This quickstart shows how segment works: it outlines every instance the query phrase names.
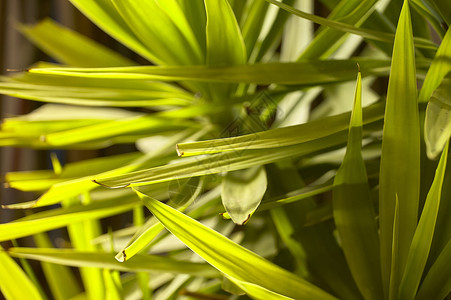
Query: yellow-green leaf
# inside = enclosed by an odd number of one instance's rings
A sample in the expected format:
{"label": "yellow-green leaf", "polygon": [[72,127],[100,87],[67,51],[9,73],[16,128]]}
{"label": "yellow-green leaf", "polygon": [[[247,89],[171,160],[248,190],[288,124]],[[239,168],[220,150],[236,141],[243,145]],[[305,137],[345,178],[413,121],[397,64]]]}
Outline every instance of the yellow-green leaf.
{"label": "yellow-green leaf", "polygon": [[247,169],[229,172],[226,175],[222,183],[222,191],[221,195],[223,204],[226,211],[234,223],[241,225],[247,222],[260,203],[266,191],[267,183],[266,173],[264,168],[260,166]]}
{"label": "yellow-green leaf", "polygon": [[140,198],[148,208],[160,221],[168,230],[209,263],[226,275],[234,278],[260,286],[270,291],[289,297],[297,299],[336,299],[334,297],[310,283],[283,269],[230,240],[195,220],[190,218],[182,213],[156,200],[136,191]]}
{"label": "yellow-green leaf", "polygon": [[[388,292],[391,265],[393,230],[393,224],[396,194],[399,200],[399,235],[397,272],[402,272],[406,262],[407,255],[417,224],[418,219],[420,172],[420,129],[417,96],[417,87],[415,75],[415,57],[410,12],[408,1],[405,0],[398,23],[394,46],[392,63],[389,81],[383,135],[379,187],[379,201],[382,277],[386,296]],[[395,287],[400,283],[394,283]]]}
{"label": "yellow-green leaf", "polygon": [[380,267],[379,239],[373,206],[369,188],[365,164],[361,153],[362,141],[361,76],[359,71],[357,82],[354,105],[349,130],[347,150],[342,163],[335,177],[333,195],[333,215],[344,253],[354,279],[365,299],[383,299],[383,294]]}
{"label": "yellow-green leaf", "polygon": [[424,130],[424,138],[426,145],[427,154],[430,159],[434,159],[438,156],[445,146],[451,135],[451,117],[450,113],[451,107],[451,76],[446,76],[438,88],[433,93],[429,101],[426,111]]}
{"label": "yellow-green leaf", "polygon": [[414,299],[421,280],[422,279],[423,271],[427,261],[434,233],[441,197],[441,192],[444,178],[448,155],[449,142],[447,143],[444,150],[438,166],[434,180],[430,189],[414,236],[410,248],[407,259],[406,266],[399,288],[399,295],[400,299]]}
{"label": "yellow-green leaf", "polygon": [[0,290],[6,298],[6,299],[10,300],[27,299],[34,300],[43,299],[38,290],[24,272],[8,254],[0,246]]}

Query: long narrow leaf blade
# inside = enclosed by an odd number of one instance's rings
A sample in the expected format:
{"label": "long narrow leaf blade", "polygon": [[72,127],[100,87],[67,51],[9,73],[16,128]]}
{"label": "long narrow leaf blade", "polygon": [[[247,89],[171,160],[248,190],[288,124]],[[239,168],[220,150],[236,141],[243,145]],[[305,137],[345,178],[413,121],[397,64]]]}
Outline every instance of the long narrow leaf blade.
{"label": "long narrow leaf blade", "polygon": [[355,281],[365,299],[383,299],[383,293],[380,269],[379,237],[376,224],[374,211],[370,193],[365,165],[361,152],[362,136],[361,86],[361,76],[359,71],[357,82],[355,100],[349,130],[347,150],[341,166],[337,172],[334,182],[333,201],[333,213],[335,222],[342,245],[343,250]]}
{"label": "long narrow leaf blade", "polygon": [[419,95],[419,102],[427,102],[431,96],[433,92],[438,86],[442,80],[451,70],[451,29],[448,29],[446,34],[442,41],[440,46],[428,71]]}
{"label": "long narrow leaf blade", "polygon": [[176,164],[170,164],[149,169],[124,174],[116,176],[107,176],[95,178],[94,182],[109,187],[114,188],[145,185],[177,179],[210,174],[216,174],[221,172],[238,170],[279,161],[288,158],[300,157],[304,155],[338,146],[346,142],[347,132],[340,132],[326,137],[292,146],[281,147],[273,149],[236,151],[214,154],[199,158],[195,157],[195,159],[187,158]]}
{"label": "long narrow leaf blade", "polygon": [[218,277],[219,273],[213,268],[207,264],[176,260],[172,258],[152,255],[136,255],[133,260],[122,262],[115,260],[113,254],[96,251],[79,251],[71,249],[37,248],[16,247],[8,250],[10,254],[15,257],[20,257],[76,267],[86,267],[105,268],[127,272],[150,271],[155,271],[177,273],[190,274],[198,276],[214,277]]}
{"label": "long narrow leaf blade", "polygon": [[451,270],[450,266],[451,262],[451,241],[450,239],[434,263],[425,277],[421,285],[417,295],[415,299],[421,300],[438,299],[444,299],[451,291]]}
{"label": "long narrow leaf blade", "polygon": [[[278,63],[208,66],[145,66],[113,68],[34,68],[29,70],[30,73],[67,76],[73,77],[107,79],[159,80],[168,81],[177,81],[181,80],[211,82],[269,84],[274,83],[292,85],[318,85],[353,80],[355,75],[355,64],[359,63],[364,74],[369,75],[388,74],[390,61],[385,59],[364,59],[360,58],[355,60],[317,60],[293,63]],[[428,66],[427,61],[423,65]]]}
{"label": "long narrow leaf blade", "polygon": [[125,66],[135,65],[135,63],[104,46],[77,33],[63,27],[50,19],[47,19],[33,26],[20,26],[18,29],[48,54],[62,63],[73,66],[86,67],[102,67]]}
{"label": "long narrow leaf blade", "polygon": [[405,271],[399,287],[399,297],[403,299],[414,299],[423,274],[423,271],[427,261],[435,229],[435,226],[439,209],[442,188],[445,172],[447,162],[449,143],[447,143],[436,171],[434,181],[430,189],[413,239],[407,259]]}
{"label": "long narrow leaf blade", "polygon": [[[227,151],[238,151],[248,149],[261,149],[294,145],[322,137],[328,136],[339,131],[346,130],[349,126],[350,113],[345,113],[328,117],[298,125],[273,129],[251,134],[234,137],[188,143],[178,144],[177,149],[180,156],[187,156]],[[363,109],[363,124],[367,124],[383,119],[384,104],[377,104]]]}
{"label": "long narrow leaf blade", "polygon": [[[420,160],[420,131],[415,72],[415,57],[408,1],[405,1],[398,23],[393,53],[393,57],[388,89],[383,135],[379,190],[379,201],[382,275],[385,293],[388,293],[391,264],[393,228],[396,194],[399,200],[399,247],[397,272],[401,272],[404,268],[408,251],[416,228],[419,202]],[[395,286],[400,283],[394,283]]]}
{"label": "long narrow leaf blade", "polygon": [[68,208],[55,209],[34,214],[15,221],[10,223],[0,224],[0,241],[15,239],[66,226],[74,222],[78,222],[89,219],[97,219],[119,214],[128,210],[130,210],[140,204],[134,199],[130,198],[126,198],[119,201],[105,201],[91,204],[84,206],[76,206]]}
{"label": "long narrow leaf blade", "polygon": [[297,299],[335,299],[335,298],[308,282],[290,273],[228,239],[191,218],[168,206],[137,191],[136,191],[140,198],[152,213],[162,222],[164,226],[189,247],[216,268],[228,276],[257,285],[274,292]]}
{"label": "long narrow leaf blade", "polygon": [[70,0],[72,4],[76,7],[95,24],[101,28],[107,33],[128,47],[144,57],[151,60],[155,58],[154,56],[136,36],[124,21],[115,8],[113,3],[109,0],[92,1],[90,0]]}
{"label": "long narrow leaf blade", "polygon": [[0,247],[0,289],[4,296],[8,299],[14,300],[15,299],[43,299],[38,290],[24,272],[8,254]]}
{"label": "long narrow leaf blade", "polygon": [[[366,38],[389,43],[393,43],[393,35],[387,33],[361,28],[348,24],[339,22],[332,20],[327,19],[300,11],[290,6],[275,0],[265,0],[272,4],[276,5],[285,10],[293,14],[319,24],[343,31],[361,36]],[[436,45],[428,40],[415,38],[416,46],[429,49],[435,49],[438,47]]]}

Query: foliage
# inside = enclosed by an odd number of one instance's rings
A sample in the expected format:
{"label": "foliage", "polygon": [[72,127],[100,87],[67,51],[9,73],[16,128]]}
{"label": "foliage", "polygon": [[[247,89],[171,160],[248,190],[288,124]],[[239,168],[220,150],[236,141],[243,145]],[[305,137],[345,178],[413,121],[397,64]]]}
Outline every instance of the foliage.
{"label": "foliage", "polygon": [[[248,299],[444,299],[451,291],[451,225],[448,213],[451,207],[450,166],[447,158],[450,135],[451,75],[450,1],[426,0],[385,1],[329,0],[313,1],[237,0],[69,0],[101,29],[150,62],[142,66],[99,44],[48,19],[36,25],[19,25],[19,30],[62,65],[39,62],[27,71],[0,79],[0,93],[46,103],[30,114],[5,119],[0,130],[0,146],[27,147],[52,150],[69,149],[101,149],[117,144],[135,144],[138,151],[63,164],[52,154],[53,169],[7,173],[8,187],[39,194],[37,201],[11,204],[3,209],[27,209],[29,216],[0,225],[0,242],[32,236],[37,247],[13,247],[0,250],[0,289],[7,299],[46,299],[46,285],[55,299]],[[133,211],[133,224],[107,233],[101,227],[103,218]],[[69,238],[67,249],[55,248],[46,231],[66,227]],[[27,260],[39,260],[46,280],[37,280]],[[320,3],[331,12],[325,17],[307,12]],[[78,267],[82,285],[70,267]],[[422,169],[435,168],[435,175]],[[313,33],[313,22],[320,26]],[[372,89],[376,83],[384,88]]]}

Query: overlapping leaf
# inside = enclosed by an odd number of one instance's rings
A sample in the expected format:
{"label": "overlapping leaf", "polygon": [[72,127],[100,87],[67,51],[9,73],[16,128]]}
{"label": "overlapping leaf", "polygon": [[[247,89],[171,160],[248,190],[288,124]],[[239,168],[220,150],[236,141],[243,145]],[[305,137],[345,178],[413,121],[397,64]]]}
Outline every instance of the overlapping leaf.
{"label": "overlapping leaf", "polygon": [[44,299],[38,290],[20,267],[16,263],[7,253],[4,249],[0,247],[0,290],[7,299]]}
{"label": "overlapping leaf", "polygon": [[[393,232],[393,223],[396,195],[399,200],[399,240],[396,266],[394,268],[395,272],[403,272],[405,266],[407,254],[416,228],[419,202],[420,164],[420,131],[415,72],[415,58],[409,7],[408,1],[405,1],[398,23],[393,53],[393,57],[388,89],[387,102],[383,135],[379,189],[379,202],[382,274],[385,292],[388,292],[391,264]],[[395,281],[392,286],[397,287],[399,283]]]}
{"label": "overlapping leaf", "polygon": [[286,271],[203,225],[181,213],[141,193],[137,192],[141,199],[148,208],[172,234],[176,236],[189,247],[216,268],[228,276],[243,281],[260,286],[270,291],[294,298],[315,299],[335,299],[335,298],[308,282]]}
{"label": "overlapping leaf", "polygon": [[333,203],[333,215],[344,253],[355,281],[365,299],[383,299],[383,294],[380,269],[379,237],[375,219],[375,215],[369,189],[366,169],[361,152],[362,135],[361,86],[361,77],[359,72],[357,83],[354,104],[349,129],[348,142],[346,154],[334,180]]}

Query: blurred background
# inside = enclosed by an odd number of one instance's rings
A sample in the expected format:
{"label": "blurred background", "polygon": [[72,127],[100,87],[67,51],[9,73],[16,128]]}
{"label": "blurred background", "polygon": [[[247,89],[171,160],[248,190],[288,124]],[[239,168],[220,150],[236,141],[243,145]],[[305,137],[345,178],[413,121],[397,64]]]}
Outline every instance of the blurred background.
{"label": "blurred background", "polygon": [[[34,24],[45,18],[50,17],[67,26],[88,35],[93,36],[97,39],[107,38],[104,34],[78,12],[68,1],[54,0],[0,0],[0,13],[1,17],[0,38],[1,42],[0,55],[1,59],[0,66],[2,76],[9,75],[16,70],[22,70],[27,68],[35,62],[40,60],[49,61],[48,57],[24,37],[16,28],[16,24]],[[39,169],[47,168],[49,161],[49,151],[39,151],[22,148],[0,147],[2,183],[5,172]],[[20,115],[28,113],[38,107],[40,103],[1,95],[0,112],[2,120],[7,117]],[[7,188],[2,184],[0,199],[0,204],[9,204],[14,202],[35,200],[36,195],[20,192]],[[0,210],[0,222],[5,223],[17,218],[21,211]]]}
{"label": "blurred background", "polygon": [[[63,0],[0,0],[0,38],[1,42],[0,53],[0,69],[3,76],[13,75],[15,71],[22,71],[38,61],[53,61],[38,49],[16,29],[16,24],[35,24],[44,19],[49,17],[65,26],[90,37],[100,43],[112,48],[130,58],[139,61],[140,59],[132,52],[115,41],[99,29],[79,12],[69,1]],[[40,151],[22,148],[0,147],[0,154],[1,159],[0,168],[2,179],[0,198],[0,205],[36,200],[37,194],[20,192],[4,187],[4,173],[11,171],[19,171],[43,169],[51,168],[49,151],[40,150]],[[0,116],[2,120],[7,117],[20,115],[28,113],[40,106],[41,103],[0,95]],[[68,151],[56,151],[58,156],[62,163],[70,162],[132,150],[122,148],[131,146],[121,146],[98,150]],[[6,223],[21,216],[22,212],[0,209],[0,223]]]}

